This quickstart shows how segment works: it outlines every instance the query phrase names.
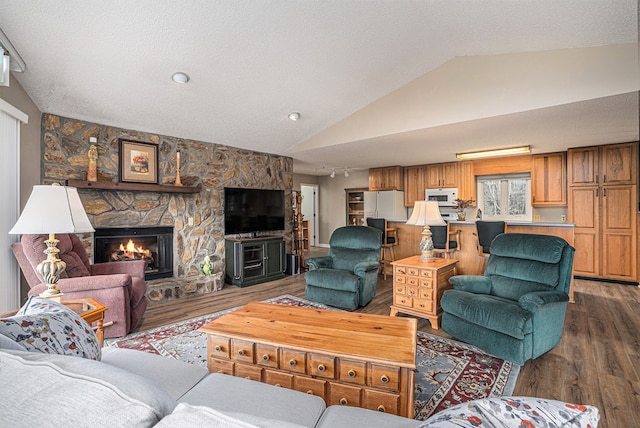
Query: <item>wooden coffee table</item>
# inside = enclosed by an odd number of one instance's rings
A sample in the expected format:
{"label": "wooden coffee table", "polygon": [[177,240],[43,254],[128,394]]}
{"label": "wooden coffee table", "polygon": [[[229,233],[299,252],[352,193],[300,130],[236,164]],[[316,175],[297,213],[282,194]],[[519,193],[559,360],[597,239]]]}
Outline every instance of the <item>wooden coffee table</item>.
{"label": "wooden coffee table", "polygon": [[198,329],[208,335],[208,367],[210,372],[219,372],[239,376],[320,396],[328,405],[339,404],[373,409],[412,418],[414,406],[414,374],[416,354],[417,322],[414,318],[401,318],[253,302]]}

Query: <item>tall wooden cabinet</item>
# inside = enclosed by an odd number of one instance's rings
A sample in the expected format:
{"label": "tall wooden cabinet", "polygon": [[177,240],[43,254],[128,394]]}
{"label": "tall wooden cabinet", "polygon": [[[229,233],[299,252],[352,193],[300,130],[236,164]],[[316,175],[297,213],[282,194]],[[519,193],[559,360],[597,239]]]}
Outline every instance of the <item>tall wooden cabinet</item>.
{"label": "tall wooden cabinet", "polygon": [[576,253],[574,259],[574,274],[579,275],[629,281],[638,281],[637,262],[637,217],[638,142],[610,145],[569,149],[567,163],[569,180],[568,203],[568,212],[569,222],[574,223]]}

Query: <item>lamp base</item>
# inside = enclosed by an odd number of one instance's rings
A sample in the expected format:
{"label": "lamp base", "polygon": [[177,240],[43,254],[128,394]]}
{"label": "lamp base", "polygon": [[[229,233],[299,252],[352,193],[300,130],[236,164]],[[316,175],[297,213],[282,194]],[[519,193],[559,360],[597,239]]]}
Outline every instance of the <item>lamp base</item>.
{"label": "lamp base", "polygon": [[65,294],[56,289],[58,291],[57,294],[48,289],[48,290],[45,291],[39,294],[39,297],[44,298],[55,301],[59,303],[61,302],[62,296]]}
{"label": "lamp base", "polygon": [[66,270],[66,263],[58,258],[57,255],[59,252],[57,245],[59,241],[56,239],[54,234],[50,234],[49,239],[44,241],[48,248],[44,252],[48,257],[36,266],[36,271],[42,275],[47,285],[47,289],[38,296],[59,301],[60,301],[63,294],[57,287],[57,283],[61,274]]}

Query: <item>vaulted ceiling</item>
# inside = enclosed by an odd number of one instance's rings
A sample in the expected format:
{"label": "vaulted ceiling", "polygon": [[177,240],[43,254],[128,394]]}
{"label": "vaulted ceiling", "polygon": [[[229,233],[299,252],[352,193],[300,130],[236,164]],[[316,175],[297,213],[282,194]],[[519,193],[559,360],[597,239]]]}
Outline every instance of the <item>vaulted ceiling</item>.
{"label": "vaulted ceiling", "polygon": [[[26,64],[26,71],[13,74],[41,111],[98,123],[294,157],[294,172],[323,175],[333,167],[364,168],[387,165],[411,165],[454,160],[456,152],[530,144],[534,153],[562,150],[571,147],[639,140],[638,0],[417,0],[228,0],[179,2],[164,0],[15,1],[0,0],[0,26]],[[191,76],[187,84],[174,83],[170,76],[179,70]],[[302,115],[296,122],[286,118],[294,110]]]}

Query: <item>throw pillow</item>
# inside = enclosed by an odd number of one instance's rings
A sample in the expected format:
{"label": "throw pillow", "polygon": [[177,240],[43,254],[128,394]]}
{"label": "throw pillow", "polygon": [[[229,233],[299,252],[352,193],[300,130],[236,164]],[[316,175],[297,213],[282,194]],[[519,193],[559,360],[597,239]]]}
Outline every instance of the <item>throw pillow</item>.
{"label": "throw pillow", "polygon": [[460,404],[439,412],[428,419],[420,428],[447,428],[452,426],[473,428],[482,427],[511,428],[534,427],[596,427],[599,420],[599,412],[597,408],[592,406],[567,403],[559,401],[532,397],[502,397],[476,400]]}
{"label": "throw pillow", "polygon": [[7,318],[0,318],[0,333],[8,337],[25,348],[26,350],[45,353],[77,356],[97,360],[101,359],[101,348],[96,335],[91,326],[87,323],[77,314],[63,304],[47,299],[32,296],[14,316]]}

